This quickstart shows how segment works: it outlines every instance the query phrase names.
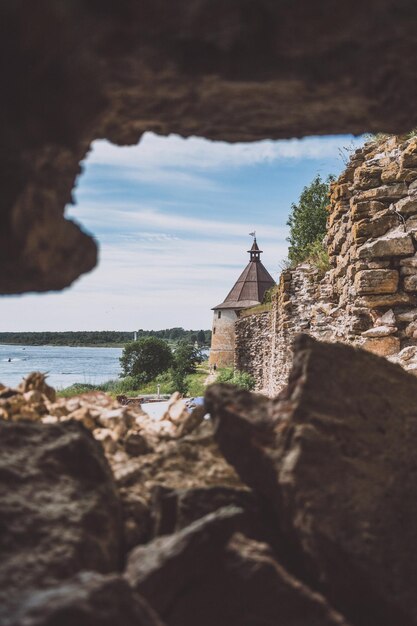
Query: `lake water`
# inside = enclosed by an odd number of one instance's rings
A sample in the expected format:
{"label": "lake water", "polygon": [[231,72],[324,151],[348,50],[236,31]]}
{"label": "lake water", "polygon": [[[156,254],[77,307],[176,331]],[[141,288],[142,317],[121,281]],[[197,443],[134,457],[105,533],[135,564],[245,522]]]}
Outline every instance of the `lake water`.
{"label": "lake water", "polygon": [[101,383],[111,379],[117,379],[120,372],[119,358],[123,352],[121,348],[72,347],[62,346],[24,346],[0,345],[0,382],[8,386],[15,386],[27,375],[33,371],[38,371],[48,373],[48,383],[59,389],[69,386],[76,382],[82,383],[95,384]]}

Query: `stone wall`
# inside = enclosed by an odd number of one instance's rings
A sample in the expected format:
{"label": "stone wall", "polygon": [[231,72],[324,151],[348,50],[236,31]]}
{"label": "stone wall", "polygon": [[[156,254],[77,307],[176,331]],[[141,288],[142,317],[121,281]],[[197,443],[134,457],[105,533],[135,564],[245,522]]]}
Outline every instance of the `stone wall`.
{"label": "stone wall", "polygon": [[262,381],[261,387],[266,386],[266,382],[269,378],[270,365],[273,357],[272,353],[274,336],[273,329],[273,319],[270,311],[265,311],[258,314],[254,314],[239,319],[236,323],[236,338],[238,339],[235,349],[235,360],[238,364],[238,369],[250,372],[257,381]]}
{"label": "stone wall", "polygon": [[351,343],[400,363],[408,370],[417,370],[417,137],[405,140],[393,136],[383,141],[369,143],[352,155],[343,173],[331,188],[326,244],[329,256],[330,268],[323,276],[318,269],[307,263],[283,272],[269,312],[244,316],[236,323],[236,343],[235,366],[251,373],[257,381],[257,388],[273,396],[285,385],[291,361],[291,347],[294,337],[303,331],[321,340]]}

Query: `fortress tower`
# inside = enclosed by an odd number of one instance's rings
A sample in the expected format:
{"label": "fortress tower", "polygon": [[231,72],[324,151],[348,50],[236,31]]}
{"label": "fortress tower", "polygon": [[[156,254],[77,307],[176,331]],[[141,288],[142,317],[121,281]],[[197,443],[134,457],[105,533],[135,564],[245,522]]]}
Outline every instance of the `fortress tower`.
{"label": "fortress tower", "polygon": [[241,310],[250,307],[260,304],[263,300],[266,291],[275,285],[275,282],[260,260],[260,256],[262,252],[259,248],[255,236],[250,251],[250,261],[223,302],[212,309],[214,311],[212,331],[211,350],[208,364],[218,367],[233,366],[234,362],[235,332],[235,323]]}

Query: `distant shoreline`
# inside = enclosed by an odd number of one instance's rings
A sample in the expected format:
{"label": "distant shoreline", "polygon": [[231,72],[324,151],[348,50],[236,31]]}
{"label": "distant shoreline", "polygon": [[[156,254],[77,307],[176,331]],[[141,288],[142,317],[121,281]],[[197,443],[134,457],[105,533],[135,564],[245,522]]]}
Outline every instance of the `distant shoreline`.
{"label": "distant shoreline", "polygon": [[201,345],[210,345],[211,339],[211,330],[184,330],[181,326],[157,331],[140,329],[136,331],[24,331],[14,332],[8,331],[0,332],[0,345],[44,347],[51,346],[74,347],[88,347],[123,348],[134,340],[150,337],[154,337],[165,340],[171,345],[175,345],[179,341],[184,340]]}

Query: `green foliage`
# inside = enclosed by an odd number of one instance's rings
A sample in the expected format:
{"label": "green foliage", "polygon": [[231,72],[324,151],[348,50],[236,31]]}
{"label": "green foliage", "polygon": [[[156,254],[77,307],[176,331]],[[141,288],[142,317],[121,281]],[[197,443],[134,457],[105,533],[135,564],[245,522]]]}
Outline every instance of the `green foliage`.
{"label": "green foliage", "polygon": [[272,304],[270,301],[269,303],[261,304],[241,310],[239,316],[241,318],[247,317],[253,315],[259,315],[272,309]]}
{"label": "green foliage", "polygon": [[60,390],[57,394],[59,397],[70,398],[74,396],[86,393],[97,390],[96,386],[90,384],[78,383],[74,383],[74,384],[64,389]]}
{"label": "green foliage", "polygon": [[[58,396],[68,398],[81,394],[93,391],[103,391],[114,397],[121,394],[133,397],[144,395],[156,394],[159,385],[161,395],[171,394],[178,389],[174,379],[172,368],[160,374],[150,381],[146,383],[140,383],[133,377],[129,376],[119,380],[110,380],[104,383],[95,385],[80,383],[76,383],[64,389],[58,391]],[[205,387],[205,381],[209,373],[207,368],[203,365],[197,367],[195,372],[185,376],[186,393],[191,396],[200,396],[204,395]]]}
{"label": "green foliage", "polygon": [[[380,143],[389,139],[392,135],[385,133],[380,132],[378,133],[368,133],[364,135],[366,142]],[[399,136],[404,140],[407,140],[417,136],[417,127],[404,134]]]}
{"label": "green foliage", "polygon": [[173,388],[181,394],[186,395],[188,391],[187,375],[181,370],[177,370],[173,369],[171,372]]}
{"label": "green foliage", "polygon": [[118,380],[110,380],[104,383],[100,384],[97,388],[101,391],[115,395],[123,394],[129,392],[138,388],[138,382],[136,378],[132,376],[127,376],[123,378]]}
{"label": "green foliage", "polygon": [[[121,346],[133,340],[134,331],[65,331],[63,332],[0,332],[0,343],[6,344],[39,346],[44,345],[75,346]],[[188,339],[194,335],[200,345],[210,345],[211,337],[211,330],[206,330],[194,331],[181,328],[175,328],[156,331],[149,331],[141,330],[137,331],[139,339],[151,336],[173,342],[183,339]]]}
{"label": "green foliage", "polygon": [[205,385],[204,383],[209,371],[202,371],[198,370],[196,373],[189,375],[186,380],[187,386],[187,392],[189,396],[194,397],[199,396],[203,396],[205,391]]}
{"label": "green foliage", "polygon": [[110,394],[114,396],[127,393],[132,392],[138,388],[138,382],[134,377],[128,376],[119,380],[110,380],[100,384],[95,385],[83,383],[76,383],[58,392],[59,396],[68,398],[77,395],[94,391],[102,391]]}
{"label": "green foliage", "polygon": [[329,176],[324,182],[319,174],[313,180],[309,186],[304,187],[299,200],[298,204],[293,203],[291,206],[291,212],[287,223],[290,227],[290,235],[287,239],[290,243],[288,255],[290,262],[297,264],[302,262],[309,256],[310,246],[316,242],[322,242],[326,232],[327,210],[326,210],[329,200],[329,184],[334,180],[334,176]]}
{"label": "green foliage", "polygon": [[174,389],[184,395],[188,392],[188,385],[187,376],[196,372],[196,366],[203,360],[200,352],[194,345],[189,343],[186,341],[180,341],[174,351],[172,368],[171,370]]}
{"label": "green foliage", "polygon": [[324,276],[327,271],[331,269],[331,266],[327,249],[321,241],[317,240],[311,244],[307,248],[307,258],[308,262],[318,270],[320,274]]}
{"label": "green foliage", "polygon": [[148,337],[150,336],[164,339],[170,342],[177,342],[181,340],[186,340],[193,343],[196,341],[201,345],[210,345],[211,339],[211,330],[185,330],[181,327],[170,328],[157,331],[147,331],[140,328],[137,332],[138,338]]}
{"label": "green foliage", "polygon": [[201,363],[202,357],[199,349],[195,348],[194,345],[183,340],[179,342],[174,351],[173,358],[173,365],[174,369],[182,369],[185,373],[190,374],[195,372],[197,364]]}
{"label": "green foliage", "polygon": [[265,292],[264,297],[262,303],[263,304],[271,303],[274,295],[277,291],[279,286],[275,285],[269,289]]}
{"label": "green foliage", "polygon": [[242,389],[253,390],[255,386],[255,381],[253,377],[248,373],[236,370],[230,367],[225,368],[220,369],[215,382],[232,384]]}
{"label": "green foliage", "polygon": [[126,345],[120,358],[120,362],[122,370],[121,377],[132,376],[139,383],[145,383],[151,381],[159,374],[167,370],[171,366],[173,359],[172,353],[170,348],[166,341],[153,337],[147,337]]}

